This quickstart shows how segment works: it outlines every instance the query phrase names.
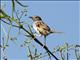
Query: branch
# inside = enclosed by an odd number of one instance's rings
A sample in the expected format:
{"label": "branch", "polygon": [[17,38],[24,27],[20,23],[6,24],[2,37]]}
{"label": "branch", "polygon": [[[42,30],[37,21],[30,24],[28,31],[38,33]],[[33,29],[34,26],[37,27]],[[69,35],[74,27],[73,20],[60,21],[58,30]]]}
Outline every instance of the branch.
{"label": "branch", "polygon": [[27,7],[27,6],[22,4],[17,0],[15,0],[19,5],[23,7]]}
{"label": "branch", "polygon": [[9,25],[12,25],[13,27],[17,27],[18,28],[20,26],[13,25],[5,21],[1,19],[1,21]]}
{"label": "branch", "polygon": [[22,29],[30,35],[31,35],[31,36],[34,40],[36,42],[41,46],[49,53],[57,60],[60,60],[54,55],[53,54],[50,50],[49,50],[47,46],[43,45],[38,39],[33,36],[35,35],[33,35],[27,31],[23,26]]}
{"label": "branch", "polygon": [[[18,26],[14,25],[11,26],[19,28],[21,29],[28,33],[34,40],[34,41],[44,48],[47,52],[51,54],[56,60],[60,60],[48,49],[48,47],[43,44],[36,38],[35,38],[33,34],[32,34],[23,27],[23,25]],[[2,20],[0,20],[9,25],[11,25],[11,24],[6,22]]]}
{"label": "branch", "polygon": [[28,45],[28,47],[29,51],[30,55],[29,54],[30,60],[33,60],[33,57],[30,49]]}

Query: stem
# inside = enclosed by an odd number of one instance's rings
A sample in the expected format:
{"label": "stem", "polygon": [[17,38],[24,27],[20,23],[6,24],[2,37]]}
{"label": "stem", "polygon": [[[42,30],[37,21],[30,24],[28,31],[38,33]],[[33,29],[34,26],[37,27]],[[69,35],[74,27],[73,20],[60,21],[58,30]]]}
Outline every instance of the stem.
{"label": "stem", "polygon": [[62,60],[64,60],[64,59],[62,55],[62,51],[60,52]]}
{"label": "stem", "polygon": [[[36,42],[41,46],[49,53],[57,60],[59,60],[48,48],[48,47],[44,45],[36,38],[35,38],[33,34],[32,34],[28,31],[22,26],[22,27],[14,25],[11,26],[19,28],[21,29],[28,33],[30,36],[31,34],[31,36],[34,40]],[[2,20],[0,20],[9,25],[11,25],[11,24],[6,22]]]}
{"label": "stem", "polygon": [[79,60],[78,58],[76,46],[75,47],[75,51],[74,49],[75,53],[76,59]]}
{"label": "stem", "polygon": [[68,60],[69,56],[68,55],[68,44],[66,42],[67,50],[67,60]]}
{"label": "stem", "polygon": [[44,36],[44,42],[45,40],[44,45],[46,45],[46,36]]}

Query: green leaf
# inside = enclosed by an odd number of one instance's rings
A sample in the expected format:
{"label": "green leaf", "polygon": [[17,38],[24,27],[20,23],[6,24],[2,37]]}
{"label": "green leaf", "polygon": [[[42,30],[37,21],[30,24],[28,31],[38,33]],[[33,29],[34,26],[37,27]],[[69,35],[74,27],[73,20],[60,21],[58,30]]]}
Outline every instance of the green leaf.
{"label": "green leaf", "polygon": [[33,34],[32,29],[33,28],[29,25],[28,25],[30,33]]}
{"label": "green leaf", "polygon": [[6,45],[8,45],[8,42],[10,37],[10,33],[12,26],[11,24],[9,27],[7,36],[6,41]]}
{"label": "green leaf", "polygon": [[12,18],[14,18],[14,14],[13,16],[15,9],[15,4],[14,0],[12,0]]}
{"label": "green leaf", "polygon": [[12,12],[16,11],[15,10],[15,4],[14,0],[12,0]]}
{"label": "green leaf", "polygon": [[0,17],[8,17],[8,16],[4,11],[0,9]]}
{"label": "green leaf", "polygon": [[1,8],[0,10],[0,18],[3,18],[11,22],[10,17],[11,16],[8,16]]}

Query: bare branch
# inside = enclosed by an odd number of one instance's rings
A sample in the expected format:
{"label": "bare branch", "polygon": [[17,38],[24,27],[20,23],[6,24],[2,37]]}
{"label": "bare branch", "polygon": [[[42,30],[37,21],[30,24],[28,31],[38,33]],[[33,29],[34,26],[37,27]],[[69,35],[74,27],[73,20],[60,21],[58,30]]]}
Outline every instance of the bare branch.
{"label": "bare branch", "polygon": [[[41,46],[49,53],[57,60],[60,60],[54,55],[53,54],[48,48],[48,47],[41,43],[38,39],[33,36],[35,35],[33,35],[22,26],[11,25],[18,28],[20,28],[26,32],[30,35],[31,35],[31,36],[34,40],[36,42]],[[9,25],[11,24],[9,23],[8,23],[3,20],[0,20]]]}
{"label": "bare branch", "polygon": [[27,6],[22,4],[17,0],[15,0],[19,5],[23,7],[27,7]]}
{"label": "bare branch", "polygon": [[12,25],[13,27],[17,27],[18,28],[20,26],[13,25],[12,24],[5,21],[1,19],[1,21],[9,25]]}

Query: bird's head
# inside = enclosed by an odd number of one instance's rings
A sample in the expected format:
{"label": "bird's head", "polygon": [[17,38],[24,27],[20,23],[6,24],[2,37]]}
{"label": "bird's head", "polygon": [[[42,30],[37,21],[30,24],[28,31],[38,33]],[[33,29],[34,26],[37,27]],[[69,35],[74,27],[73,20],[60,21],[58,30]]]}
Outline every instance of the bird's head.
{"label": "bird's head", "polygon": [[41,17],[37,16],[31,16],[28,18],[30,18],[34,21],[41,21],[42,20]]}

